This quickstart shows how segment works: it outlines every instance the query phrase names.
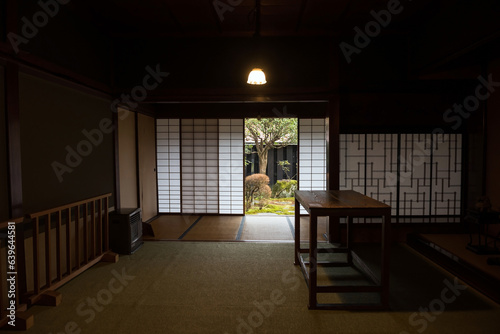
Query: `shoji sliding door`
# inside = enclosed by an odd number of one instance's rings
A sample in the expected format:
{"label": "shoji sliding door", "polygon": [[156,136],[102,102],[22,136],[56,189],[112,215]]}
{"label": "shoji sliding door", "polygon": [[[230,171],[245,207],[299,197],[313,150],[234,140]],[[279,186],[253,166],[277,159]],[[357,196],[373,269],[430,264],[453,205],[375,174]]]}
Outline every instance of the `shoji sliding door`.
{"label": "shoji sliding door", "polygon": [[398,134],[340,134],[340,190],[354,190],[392,206],[392,215],[397,214],[397,184],[398,162]]}
{"label": "shoji sliding door", "polygon": [[181,213],[181,190],[180,149],[180,120],[176,119],[157,119],[157,168],[158,190],[158,205],[160,213]]}
{"label": "shoji sliding door", "polygon": [[436,215],[460,215],[462,203],[461,198],[462,170],[462,136],[459,134],[437,134],[433,136],[433,149],[432,153],[433,159],[432,171],[433,179],[431,208]]}
{"label": "shoji sliding door", "polygon": [[[326,130],[325,119],[299,119],[299,170],[298,174],[299,184],[299,190],[326,190]],[[301,213],[307,213],[302,207]]]}
{"label": "shoji sliding door", "polygon": [[181,139],[182,159],[181,163],[182,193],[182,213],[219,213],[218,160],[218,123],[216,119],[185,119],[181,121]]}
{"label": "shoji sliding door", "polygon": [[244,119],[221,119],[219,122],[219,192],[220,214],[244,214],[244,173]]}
{"label": "shoji sliding door", "polygon": [[324,119],[299,119],[299,190],[326,190],[326,131]]}
{"label": "shoji sliding door", "polygon": [[340,190],[352,189],[390,205],[394,216],[407,217],[459,216],[461,211],[462,147],[462,136],[458,134],[433,134],[429,133],[413,134],[340,134]]}
{"label": "shoji sliding door", "polygon": [[157,124],[158,195],[160,213],[207,214],[243,214],[244,192],[243,186],[244,170],[244,119],[158,119]]}

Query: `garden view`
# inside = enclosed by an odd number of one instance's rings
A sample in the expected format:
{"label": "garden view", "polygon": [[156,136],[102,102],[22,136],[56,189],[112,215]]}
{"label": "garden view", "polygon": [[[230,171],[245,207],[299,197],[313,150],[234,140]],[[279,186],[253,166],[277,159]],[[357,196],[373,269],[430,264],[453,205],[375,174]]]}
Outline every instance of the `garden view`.
{"label": "garden view", "polygon": [[[291,172],[298,169],[295,161],[290,162],[287,160],[272,159],[272,163],[275,163],[280,171],[281,179],[276,179],[270,185],[270,178],[268,174],[268,169],[269,153],[274,150],[278,150],[286,147],[290,145],[297,145],[297,133],[298,123],[296,118],[265,118],[261,119],[246,119],[245,126],[246,145],[245,149],[246,157],[252,156],[254,154],[258,156],[258,168],[250,168],[255,172],[248,175],[245,179],[245,200],[246,214],[261,214],[294,215],[294,192],[297,188],[297,173]],[[253,164],[255,159],[246,159],[245,165]]]}

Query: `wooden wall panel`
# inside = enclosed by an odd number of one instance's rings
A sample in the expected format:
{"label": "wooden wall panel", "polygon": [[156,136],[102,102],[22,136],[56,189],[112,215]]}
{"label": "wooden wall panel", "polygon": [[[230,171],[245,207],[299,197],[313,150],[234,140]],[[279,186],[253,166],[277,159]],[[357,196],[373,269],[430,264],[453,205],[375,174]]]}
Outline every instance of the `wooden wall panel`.
{"label": "wooden wall panel", "polygon": [[7,221],[9,217],[9,207],[8,176],[7,139],[6,131],[5,88],[4,80],[5,78],[5,72],[4,67],[0,66],[0,221]]}
{"label": "wooden wall panel", "polygon": [[157,205],[157,192],[156,169],[156,140],[155,135],[156,131],[155,126],[155,119],[151,117],[142,114],[138,114],[137,135],[138,133],[138,150],[139,182],[139,192],[140,206],[142,209],[142,220],[147,221],[156,216],[158,212]]}
{"label": "wooden wall panel", "polygon": [[111,101],[86,94],[21,72],[19,78],[22,163],[23,201],[25,213],[35,212],[103,194],[113,191],[114,182],[113,140],[112,115],[110,107]]}
{"label": "wooden wall panel", "polygon": [[137,185],[137,165],[136,142],[136,125],[134,113],[123,112],[118,114],[129,115],[118,119],[118,153],[120,193],[120,199],[119,208],[134,208],[138,206]]}
{"label": "wooden wall panel", "polygon": [[[487,130],[486,170],[486,194],[489,196],[493,206],[496,210],[500,210],[500,134],[499,130],[500,124],[500,89],[494,88],[498,91],[492,93],[487,102],[487,120],[486,124]],[[493,81],[500,81],[500,59],[495,62],[493,62],[488,70],[492,75]]]}

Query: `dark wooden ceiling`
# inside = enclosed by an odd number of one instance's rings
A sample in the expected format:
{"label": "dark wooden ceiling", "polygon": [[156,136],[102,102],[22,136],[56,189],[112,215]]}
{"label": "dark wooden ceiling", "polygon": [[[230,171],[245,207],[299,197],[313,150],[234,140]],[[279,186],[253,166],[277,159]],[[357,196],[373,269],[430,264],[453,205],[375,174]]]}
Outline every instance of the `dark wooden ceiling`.
{"label": "dark wooden ceiling", "polygon": [[[70,3],[72,8],[80,15],[94,24],[107,35],[121,37],[148,36],[152,37],[167,36],[192,37],[211,36],[250,36],[255,33],[257,20],[260,24],[260,35],[265,36],[328,35],[338,35],[351,32],[356,25],[362,27],[373,18],[370,12],[387,9],[389,0],[260,0],[261,17],[259,21],[256,14],[257,0],[87,0]],[[403,10],[398,14],[392,16],[390,25],[382,33],[406,33],[416,28],[430,16],[439,11],[445,1],[417,0],[419,1],[401,0]]]}

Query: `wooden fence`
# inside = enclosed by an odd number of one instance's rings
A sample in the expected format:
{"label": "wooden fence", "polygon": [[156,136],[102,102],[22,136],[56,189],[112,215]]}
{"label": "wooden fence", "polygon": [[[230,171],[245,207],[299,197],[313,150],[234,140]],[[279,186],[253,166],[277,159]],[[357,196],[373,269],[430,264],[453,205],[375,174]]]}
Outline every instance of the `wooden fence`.
{"label": "wooden fence", "polygon": [[24,245],[22,237],[23,233],[22,218],[14,219],[9,222],[0,223],[0,229],[1,237],[0,241],[4,241],[4,243],[0,243],[0,266],[2,275],[0,275],[0,328],[7,326],[12,326],[14,322],[17,329],[29,329],[34,323],[34,317],[26,314],[27,304],[22,302],[19,293],[20,287],[20,278],[25,277],[26,273],[24,263],[23,251]]}
{"label": "wooden fence", "polygon": [[[55,290],[90,267],[100,261],[117,261],[118,256],[109,250],[109,200],[111,193],[51,209],[27,215],[24,219],[16,219],[16,263],[17,267],[16,284],[16,307],[18,311],[16,317],[20,320],[18,328],[29,327],[30,323],[22,319],[23,311],[32,304],[57,305],[61,302],[61,294]],[[9,318],[5,303],[11,302],[5,298],[7,290],[3,285],[0,293],[2,310],[1,322],[2,326],[8,325]],[[1,223],[0,231],[9,229],[8,223]],[[0,262],[3,270],[8,264],[2,262],[3,256]]]}

